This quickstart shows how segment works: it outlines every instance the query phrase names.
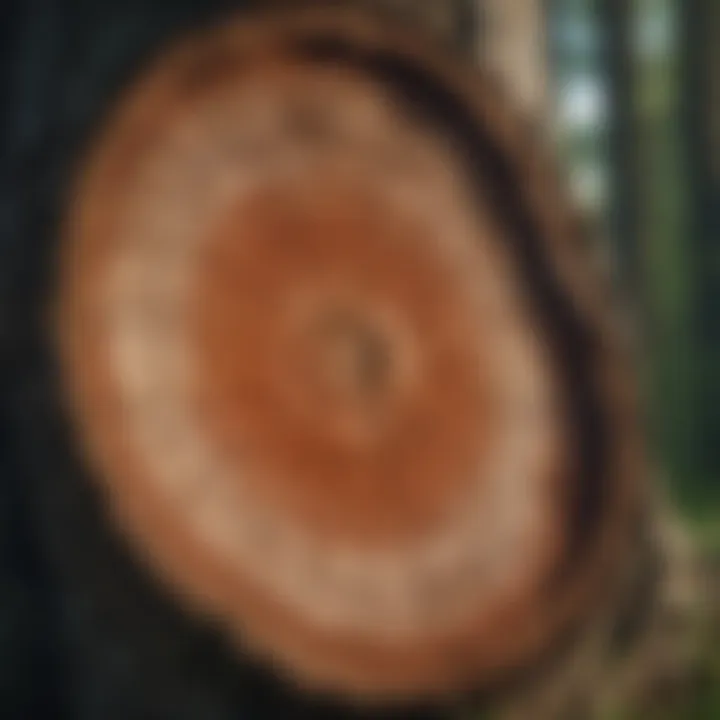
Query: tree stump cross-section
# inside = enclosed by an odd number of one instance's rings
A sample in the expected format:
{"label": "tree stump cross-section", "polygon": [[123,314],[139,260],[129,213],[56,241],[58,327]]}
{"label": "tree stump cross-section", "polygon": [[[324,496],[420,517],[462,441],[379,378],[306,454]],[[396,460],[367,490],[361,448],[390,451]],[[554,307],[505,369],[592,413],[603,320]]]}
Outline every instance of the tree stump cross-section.
{"label": "tree stump cross-section", "polygon": [[376,702],[495,688],[556,650],[589,619],[618,576],[617,556],[632,547],[644,490],[643,452],[624,347],[606,313],[607,294],[587,266],[576,221],[543,154],[491,82],[408,31],[356,10],[292,8],[249,16],[205,30],[173,47],[125,93],[85,157],[65,223],[56,318],[64,386],[76,434],[117,526],[182,603],[218,620],[230,636],[303,686]]}

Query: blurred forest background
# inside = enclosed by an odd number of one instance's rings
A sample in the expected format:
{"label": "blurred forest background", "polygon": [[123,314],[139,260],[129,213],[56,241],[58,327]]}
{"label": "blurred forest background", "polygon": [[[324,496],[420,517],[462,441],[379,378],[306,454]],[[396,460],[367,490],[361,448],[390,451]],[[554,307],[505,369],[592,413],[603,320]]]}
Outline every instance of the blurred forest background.
{"label": "blurred forest background", "polygon": [[570,185],[588,211],[598,217],[610,242],[610,259],[620,286],[639,313],[633,320],[640,330],[649,430],[660,471],[673,496],[705,541],[720,548],[720,199],[720,2],[697,0],[550,0],[547,4],[551,72],[558,138],[570,174]]}

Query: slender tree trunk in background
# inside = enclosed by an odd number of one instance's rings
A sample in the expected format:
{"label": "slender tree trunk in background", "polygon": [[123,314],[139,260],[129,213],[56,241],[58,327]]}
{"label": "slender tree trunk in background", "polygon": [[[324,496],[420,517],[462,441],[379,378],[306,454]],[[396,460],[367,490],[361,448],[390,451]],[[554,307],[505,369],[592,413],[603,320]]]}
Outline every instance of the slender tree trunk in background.
{"label": "slender tree trunk in background", "polygon": [[511,3],[500,0],[485,0],[478,3],[483,17],[482,36],[478,38],[476,58],[480,62],[493,70],[507,87],[520,108],[536,121],[543,122],[550,115],[549,94],[549,82],[543,0],[517,0]]}
{"label": "slender tree trunk in background", "polygon": [[609,83],[609,119],[608,138],[610,162],[610,216],[609,229],[614,241],[614,249],[621,282],[638,304],[644,298],[642,269],[638,249],[638,191],[639,187],[636,110],[637,84],[638,76],[634,59],[633,37],[635,30],[633,3],[622,0],[610,0],[597,3],[603,30],[603,60]]}
{"label": "slender tree trunk in background", "polygon": [[693,399],[697,412],[697,435],[693,448],[697,469],[695,473],[702,484],[698,491],[715,486],[715,497],[720,497],[720,447],[717,441],[717,433],[720,426],[720,375],[717,369],[720,364],[720,245],[720,88],[720,6],[711,0],[688,0],[679,6],[682,48],[681,67],[681,126],[686,158],[688,250],[693,281],[690,287],[694,301],[690,310],[695,334],[693,338],[698,365]]}

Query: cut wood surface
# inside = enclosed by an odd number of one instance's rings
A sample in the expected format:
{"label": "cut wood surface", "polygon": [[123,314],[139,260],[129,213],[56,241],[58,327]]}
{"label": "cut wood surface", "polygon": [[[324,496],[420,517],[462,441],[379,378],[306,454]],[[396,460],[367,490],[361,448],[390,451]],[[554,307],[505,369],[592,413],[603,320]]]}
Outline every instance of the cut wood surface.
{"label": "cut wood surface", "polygon": [[65,226],[57,327],[69,408],[90,465],[107,498],[116,524],[181,601],[223,624],[228,634],[302,685],[372,701],[412,700],[480,689],[491,691],[548,662],[604,610],[644,533],[647,475],[628,351],[608,309],[608,289],[587,260],[582,226],[517,106],[493,82],[414,33],[355,9],[285,9],[221,24],[172,48],[127,92],[85,160]]}

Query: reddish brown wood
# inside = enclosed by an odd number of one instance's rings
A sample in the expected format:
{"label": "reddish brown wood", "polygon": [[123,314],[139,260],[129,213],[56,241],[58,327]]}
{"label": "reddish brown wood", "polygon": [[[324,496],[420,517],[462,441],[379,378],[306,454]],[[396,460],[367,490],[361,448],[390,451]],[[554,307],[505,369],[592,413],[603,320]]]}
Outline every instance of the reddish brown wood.
{"label": "reddish brown wood", "polygon": [[191,606],[218,619],[243,648],[250,648],[305,685],[373,699],[418,698],[497,684],[549,651],[595,611],[617,575],[616,555],[629,549],[644,483],[643,458],[625,352],[607,311],[607,293],[589,267],[576,221],[543,154],[491,83],[407,33],[358,12],[322,10],[277,12],[216,27],[171,49],[124,97],[86,158],[65,228],[57,326],[68,398],[79,436],[117,523],[156,573]]}

